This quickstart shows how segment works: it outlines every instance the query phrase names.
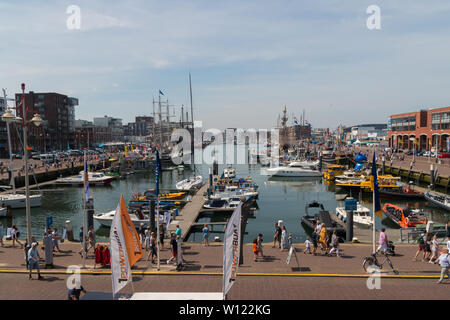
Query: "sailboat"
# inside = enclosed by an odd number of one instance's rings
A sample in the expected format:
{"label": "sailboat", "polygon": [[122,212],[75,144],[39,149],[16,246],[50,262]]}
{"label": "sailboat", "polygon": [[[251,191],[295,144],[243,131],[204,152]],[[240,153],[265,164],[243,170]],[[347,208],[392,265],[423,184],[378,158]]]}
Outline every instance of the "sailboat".
{"label": "sailboat", "polygon": [[[177,183],[176,184],[176,188],[179,190],[189,190],[199,188],[203,185],[203,177],[200,175],[196,175],[196,169],[194,161],[194,153],[191,146],[191,159],[193,166],[194,170],[194,174],[193,176],[186,179],[182,180]],[[191,76],[189,72],[189,79],[190,97],[191,113],[192,127],[193,125],[193,110],[192,91]]]}
{"label": "sailboat", "polygon": [[[13,162],[11,148],[11,139],[9,127],[9,122],[6,123],[7,127],[9,152],[10,160],[9,165],[9,169],[11,173],[11,185],[13,190],[13,194],[4,194],[0,195],[0,207],[5,208],[9,208],[13,209],[20,208],[26,208],[26,195],[16,193],[14,174],[13,166],[12,164]],[[30,207],[37,207],[41,206],[41,202],[42,194],[29,195],[30,203]],[[5,102],[6,104],[6,93],[7,92],[3,91],[4,95]]]}

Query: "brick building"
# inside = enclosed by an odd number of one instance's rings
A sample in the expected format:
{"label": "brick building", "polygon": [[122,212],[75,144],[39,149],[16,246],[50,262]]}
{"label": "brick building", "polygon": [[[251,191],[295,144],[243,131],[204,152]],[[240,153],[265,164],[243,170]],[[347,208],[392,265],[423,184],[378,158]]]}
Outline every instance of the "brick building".
{"label": "brick building", "polygon": [[[26,119],[31,119],[34,113],[38,113],[44,121],[40,127],[33,126],[29,126],[28,145],[34,150],[45,152],[52,150],[66,150],[69,145],[73,144],[75,127],[74,123],[75,119],[75,108],[78,104],[78,99],[69,97],[65,95],[56,93],[36,93],[31,91],[25,94],[25,101],[28,112]],[[12,148],[14,152],[21,152],[22,148],[17,132],[22,137],[22,126],[13,126],[11,131],[12,141]],[[15,94],[16,105],[19,105],[22,94]],[[23,118],[22,107],[16,110],[16,115]]]}
{"label": "brick building", "polygon": [[434,109],[422,110],[414,112],[391,115],[389,119],[389,129],[388,134],[389,146],[398,149],[404,149],[413,150],[415,145],[415,149],[419,151],[434,151],[437,145],[438,151],[450,151],[450,107],[444,107]]}

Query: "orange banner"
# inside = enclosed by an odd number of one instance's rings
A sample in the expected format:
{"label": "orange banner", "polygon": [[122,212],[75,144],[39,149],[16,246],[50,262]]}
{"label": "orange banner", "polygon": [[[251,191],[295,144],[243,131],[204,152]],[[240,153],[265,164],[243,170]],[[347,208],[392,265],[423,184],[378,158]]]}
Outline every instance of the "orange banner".
{"label": "orange banner", "polygon": [[138,261],[141,259],[143,255],[142,250],[142,246],[137,232],[130,217],[122,194],[121,197],[120,208],[122,227],[123,233],[129,261],[131,268]]}

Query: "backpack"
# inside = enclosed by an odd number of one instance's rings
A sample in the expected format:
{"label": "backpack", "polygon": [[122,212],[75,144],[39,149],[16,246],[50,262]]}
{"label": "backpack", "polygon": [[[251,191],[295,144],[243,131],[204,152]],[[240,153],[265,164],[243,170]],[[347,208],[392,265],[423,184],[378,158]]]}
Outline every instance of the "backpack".
{"label": "backpack", "polygon": [[424,240],[422,235],[418,236],[416,240],[417,240],[418,244],[424,244]]}

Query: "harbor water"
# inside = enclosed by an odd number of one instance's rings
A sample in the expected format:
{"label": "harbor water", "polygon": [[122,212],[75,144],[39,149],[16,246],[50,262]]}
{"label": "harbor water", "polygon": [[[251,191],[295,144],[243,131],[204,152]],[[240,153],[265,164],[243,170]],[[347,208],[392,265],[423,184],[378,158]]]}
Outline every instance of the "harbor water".
{"label": "harbor water", "polygon": [[[301,224],[301,218],[305,213],[305,206],[314,200],[323,204],[326,210],[334,212],[337,205],[343,206],[343,202],[336,200],[334,185],[326,185],[322,179],[274,178],[261,174],[262,167],[258,164],[254,165],[245,165],[234,165],[238,177],[244,177],[251,176],[259,187],[259,198],[257,202],[257,210],[249,217],[244,242],[250,242],[256,237],[258,233],[262,233],[266,242],[272,241],[274,232],[274,223],[281,220],[287,229],[288,233],[292,233],[294,242],[303,242],[307,235]],[[42,200],[42,206],[31,210],[33,235],[41,238],[46,222],[46,217],[50,216],[54,219],[52,227],[57,227],[60,231],[64,228],[66,220],[70,220],[74,230],[74,236],[78,239],[78,231],[82,223],[82,209],[83,187],[61,187],[49,186],[51,190],[45,191]],[[144,191],[155,186],[155,176],[153,172],[132,174],[121,180],[114,180],[110,186],[91,187],[90,192],[94,200],[95,213],[107,212],[115,209],[122,193],[126,201],[130,200],[133,194]],[[402,206],[408,206],[414,208],[423,208],[430,213],[433,221],[445,223],[449,219],[449,215],[441,209],[432,206],[428,206],[426,201],[403,201],[394,199],[385,201]],[[187,168],[183,171],[175,170],[162,172],[161,189],[174,188],[176,182],[193,174],[191,170]],[[4,226],[10,227],[15,224],[20,229],[22,240],[26,234],[26,220],[25,209],[14,209],[12,218],[0,218]],[[232,213],[212,213],[208,212],[199,216],[198,222],[224,222]],[[223,236],[224,225],[212,225],[210,239]],[[100,239],[106,241],[110,230],[95,223],[95,228]],[[195,168],[206,180],[210,166],[201,165]],[[200,226],[196,232],[192,232],[189,236],[188,241],[201,241]],[[377,219],[377,228],[383,225],[388,228],[395,227],[390,221]],[[372,208],[371,197],[363,197],[363,205]],[[219,165],[219,172],[223,171],[226,165]],[[352,196],[358,199],[358,194]]]}

